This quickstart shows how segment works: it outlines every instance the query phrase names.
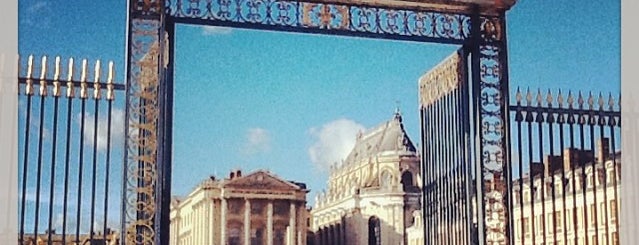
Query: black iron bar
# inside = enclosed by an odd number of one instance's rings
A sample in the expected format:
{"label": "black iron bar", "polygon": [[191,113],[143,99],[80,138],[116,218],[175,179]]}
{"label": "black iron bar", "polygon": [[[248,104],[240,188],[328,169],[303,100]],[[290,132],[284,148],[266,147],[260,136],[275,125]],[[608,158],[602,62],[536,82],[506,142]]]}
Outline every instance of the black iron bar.
{"label": "black iron bar", "polygon": [[59,97],[54,95],[54,108],[52,136],[51,155],[51,168],[49,198],[49,215],[48,217],[49,221],[47,231],[48,229],[48,234],[47,243],[50,245],[52,244],[53,209],[54,199],[55,175],[56,157],[57,145],[58,117]]}
{"label": "black iron bar", "polygon": [[[579,244],[579,240],[577,236],[579,229],[578,224],[578,217],[577,196],[576,181],[577,167],[578,163],[573,162],[572,158],[576,152],[572,152],[570,155],[571,159],[569,159],[570,168],[572,180],[570,181],[572,186],[572,191],[573,199],[572,197],[573,205],[572,214],[573,218],[572,220],[575,237],[574,242],[575,245]],[[575,136],[574,132],[575,116],[578,115],[573,113],[571,95],[569,91],[569,95],[568,104],[569,102],[568,118],[567,122],[569,126],[570,150],[571,151],[575,150]]]}
{"label": "black iron bar", "polygon": [[95,201],[96,191],[96,183],[97,161],[97,155],[98,141],[99,119],[98,121],[99,115],[99,98],[95,98],[94,101],[93,136],[93,147],[92,166],[91,201],[90,227],[89,240],[92,244],[94,240],[95,209],[96,205]]}
{"label": "black iron bar", "polygon": [[533,119],[531,111],[526,111],[526,115],[525,119],[527,128],[528,140],[528,149],[529,173],[529,177],[530,201],[531,213],[530,211],[531,219],[531,232],[532,244],[536,244],[535,233],[537,231],[535,223],[535,194],[534,179],[535,175],[533,166],[534,166],[533,156],[532,133],[532,123]]}
{"label": "black iron bar", "polygon": [[459,210],[463,207],[462,196],[462,175],[463,162],[461,158],[461,130],[459,130],[459,124],[454,122],[461,122],[459,115],[459,111],[460,87],[458,87],[453,92],[452,115],[453,113],[452,129],[455,133],[453,152],[455,161],[454,172],[454,184],[453,188],[455,192],[455,201],[453,204],[453,210],[455,213],[455,221],[454,225],[455,235],[455,240],[456,244],[462,244],[461,226],[463,223],[463,213]]}
{"label": "black iron bar", "polygon": [[[124,90],[126,87],[126,85],[121,83],[113,83],[113,89],[116,90]],[[47,86],[53,86],[55,81],[57,80],[51,79],[43,79],[45,80],[40,80],[44,82],[45,82]],[[29,78],[19,77],[18,80],[19,84],[26,84],[28,79]],[[81,87],[81,81],[70,81],[72,82],[74,87]],[[105,83],[101,83],[100,85],[100,89],[107,89],[107,84]],[[63,81],[59,80],[57,81],[61,82]],[[69,80],[65,81],[63,82],[69,82],[67,81]]]}
{"label": "black iron bar", "polygon": [[426,106],[427,112],[427,134],[429,138],[427,141],[429,143],[429,147],[426,149],[428,152],[428,161],[425,163],[427,167],[428,172],[427,173],[428,182],[427,189],[428,214],[427,218],[429,227],[428,228],[429,244],[432,244],[434,240],[434,234],[433,229],[434,225],[433,214],[434,213],[433,206],[433,172],[433,151],[434,147],[433,138],[433,120],[432,103]]}
{"label": "black iron bar", "polygon": [[70,158],[71,140],[71,127],[72,123],[70,123],[72,118],[72,97],[67,97],[67,118],[66,122],[67,126],[66,131],[66,144],[65,157],[64,180],[64,192],[63,201],[62,224],[62,244],[66,244],[66,226],[67,218],[68,192],[69,167]]}
{"label": "black iron bar", "polygon": [[[621,176],[617,169],[617,158],[615,136],[615,125],[619,125],[615,123],[615,117],[609,117],[609,128],[611,140],[610,139],[611,144],[612,156],[613,178],[613,199],[615,202],[613,207],[615,212],[611,214],[611,218],[614,217],[615,225],[615,231],[613,235],[612,239],[616,239],[614,235],[619,233],[619,224],[620,220],[618,215],[620,211],[618,208],[620,202],[618,196],[618,178],[621,178]],[[621,119],[619,115],[619,122]]]}
{"label": "black iron bar", "polygon": [[[608,245],[610,238],[610,228],[608,210],[608,195],[607,197],[608,184],[607,186],[608,180],[606,162],[609,157],[610,151],[604,151],[600,160],[602,166],[603,184],[603,205],[602,216],[605,218],[602,218],[603,225],[605,226],[605,244]],[[606,124],[606,118],[600,114],[598,116],[599,139],[600,139],[601,150],[606,150],[610,143],[604,140],[605,137],[604,128]],[[603,105],[600,105],[600,109],[599,112],[603,111]],[[600,97],[601,100],[601,94]]]}
{"label": "black iron bar", "polygon": [[[567,222],[566,218],[572,214],[567,214],[566,202],[566,192],[568,188],[565,183],[566,183],[566,169],[563,162],[562,163],[561,170],[561,187],[562,199],[563,221],[563,227],[564,243],[567,244],[569,243],[568,238],[568,229]],[[562,114],[557,114],[557,120],[559,127],[559,137],[560,151],[561,161],[565,161],[564,160],[564,130],[565,116],[562,112]],[[560,108],[563,102],[561,97],[559,106]]]}
{"label": "black iron bar", "polygon": [[[596,120],[594,118],[594,112],[591,105],[590,112],[588,116],[589,131],[590,141],[590,148],[592,152],[591,154],[592,158],[592,178],[591,182],[592,186],[593,202],[594,207],[592,210],[592,219],[594,220],[594,224],[595,240],[594,244],[598,244],[599,239],[599,235],[598,228],[599,230],[598,222],[597,205],[598,207],[597,196],[597,191],[598,187],[597,182],[598,178],[597,163],[595,145],[595,140],[594,125],[596,124]],[[592,99],[592,95],[590,95],[589,99]]]}
{"label": "black iron bar", "polygon": [[436,216],[434,230],[435,235],[435,239],[436,244],[441,244],[441,238],[442,236],[440,227],[442,223],[441,193],[443,184],[441,181],[441,144],[440,140],[441,134],[441,118],[440,101],[435,101],[433,105],[434,113],[434,131],[433,136],[435,145],[434,150],[434,157],[433,161],[434,171],[434,182],[435,188],[434,193],[434,200]]}
{"label": "black iron bar", "polygon": [[[426,116],[424,112],[424,105],[420,105],[419,113],[420,113],[420,146],[421,146],[420,151],[421,154],[420,159],[420,175],[422,176],[421,181],[422,190],[421,191],[421,196],[422,216],[422,224],[423,226],[422,231],[424,235],[427,234],[426,228],[428,224],[426,219],[427,215],[426,209],[427,205],[426,198],[426,171],[425,158],[426,154],[425,149],[426,149],[425,144],[428,140],[425,140],[425,128]],[[427,242],[427,238],[425,235],[424,238]]]}
{"label": "black iron bar", "polygon": [[[20,222],[20,235],[19,237],[20,245],[22,245],[24,241],[24,229],[25,219],[26,199],[28,170],[29,148],[29,142],[31,114],[31,106],[32,94],[27,92],[26,97],[27,95],[26,119],[25,122],[25,134],[23,162],[22,185],[22,189]],[[26,89],[29,90],[28,86]]]}
{"label": "black iron bar", "polygon": [[[474,191],[471,189],[473,181],[472,177],[475,170],[473,168],[473,162],[471,158],[472,151],[470,147],[471,145],[471,128],[470,123],[462,123],[461,126],[464,133],[463,137],[464,145],[463,143],[465,169],[463,174],[465,182],[465,199],[466,207],[465,205],[466,221],[466,244],[471,244],[473,224],[473,210],[472,199]],[[461,89],[461,94],[462,122],[470,122],[470,112],[469,95],[471,87],[467,76],[464,76],[464,80]],[[467,56],[468,55],[464,55],[465,60]]]}
{"label": "black iron bar", "polygon": [[[556,205],[556,194],[557,190],[555,181],[556,177],[556,165],[554,153],[554,142],[555,138],[553,133],[553,129],[555,120],[555,114],[551,113],[548,113],[546,119],[548,126],[549,152],[549,158],[548,165],[548,169],[550,169],[549,175],[551,179],[551,189],[552,193],[551,197],[552,201],[552,215],[551,215],[553,235],[553,244],[557,244],[557,228],[558,224],[557,219],[558,218],[557,213],[558,211]],[[549,102],[548,107],[552,107],[551,101]],[[562,230],[565,234],[564,228],[563,226]],[[550,96],[550,90],[547,95]]]}
{"label": "black iron bar", "polygon": [[429,146],[427,149],[428,153],[428,162],[426,163],[428,172],[427,174],[428,182],[427,188],[428,202],[428,212],[429,234],[428,232],[429,240],[429,244],[434,244],[435,240],[435,228],[434,212],[435,214],[434,205],[434,193],[435,189],[434,172],[434,158],[435,160],[434,151],[435,147],[434,136],[434,119],[433,104],[431,103],[426,106],[428,118],[427,125],[427,131]]}
{"label": "black iron bar", "polygon": [[[584,216],[583,214],[584,232],[584,236],[585,244],[587,245],[589,244],[588,227],[588,211],[586,195],[587,193],[587,177],[585,171],[587,161],[580,157],[580,163],[579,163],[581,170],[581,185],[583,205],[583,210]],[[579,155],[584,155],[585,147],[585,138],[584,140],[585,135],[584,131],[585,117],[585,113],[578,114],[579,118],[578,125],[579,123],[580,143],[580,149],[581,151]],[[581,108],[581,103],[580,104],[580,110]]]}
{"label": "black iron bar", "polygon": [[460,194],[459,186],[460,182],[459,169],[460,165],[459,156],[458,152],[459,150],[458,134],[459,130],[457,130],[458,126],[455,122],[458,122],[457,115],[457,103],[458,98],[457,93],[458,88],[457,88],[450,92],[451,99],[449,115],[450,113],[451,142],[451,148],[450,146],[452,161],[452,186],[453,200],[451,204],[451,210],[453,213],[453,222],[452,226],[453,230],[453,238],[454,244],[460,244],[460,232],[459,228],[460,220],[460,214],[458,211],[460,203],[461,205],[460,199],[459,192]]}
{"label": "black iron bar", "polygon": [[[537,131],[538,135],[538,153],[540,162],[542,167],[540,181],[540,188],[541,190],[540,195],[541,209],[541,220],[542,243],[545,244],[547,243],[547,231],[546,226],[547,222],[546,207],[545,203],[546,201],[545,195],[546,197],[546,172],[544,160],[543,135],[543,128],[544,116],[542,112],[537,112],[536,117],[536,122],[538,127]],[[541,92],[538,90],[538,96],[541,96]],[[541,108],[541,99],[538,104]]]}
{"label": "black iron bar", "polygon": [[103,232],[104,237],[107,235],[108,205],[109,190],[110,166],[111,145],[112,113],[112,100],[108,100],[107,117],[107,134],[106,151],[105,170],[104,203],[104,209]]}
{"label": "black iron bar", "polygon": [[[451,190],[452,192],[451,183],[452,183],[451,172],[450,139],[446,137],[442,137],[443,165],[443,171],[444,175],[443,182],[445,187],[444,192],[444,206],[443,206],[445,230],[446,233],[444,242],[447,244],[452,244],[452,233],[451,220],[453,219],[450,208],[451,206]],[[440,99],[442,104],[442,130],[439,134],[450,135],[450,104],[449,106],[450,98],[450,94],[446,94]]]}
{"label": "black iron bar", "polygon": [[[534,112],[553,113],[557,114],[564,113],[568,110],[575,114],[579,115],[580,114],[587,114],[591,112],[591,110],[580,108],[582,109],[576,108],[563,109],[561,108],[555,108],[539,107],[527,105],[522,105],[521,108],[522,110],[527,111]],[[618,116],[620,112],[616,111],[604,111],[600,113],[605,116]],[[511,110],[516,110],[517,106],[510,105],[509,108]]]}
{"label": "black iron bar", "polygon": [[83,137],[85,126],[86,101],[86,98],[81,96],[81,115],[80,122],[81,120],[80,129],[79,149],[78,168],[78,181],[77,196],[76,229],[76,233],[75,242],[78,243],[80,242],[79,238],[80,234],[82,202],[82,179],[83,173],[84,151],[84,137]]}
{"label": "black iron bar", "polygon": [[[524,195],[523,191],[524,189],[523,182],[524,184],[523,171],[524,173],[523,164],[523,160],[522,137],[522,126],[523,116],[522,112],[521,107],[517,107],[516,112],[515,119],[517,128],[517,132],[518,168],[519,169],[518,174],[519,191],[518,195],[520,212],[520,234],[521,244],[526,244],[525,240],[525,227],[527,223],[524,217]],[[517,100],[517,105],[521,105],[521,102]]]}
{"label": "black iron bar", "polygon": [[[37,237],[39,233],[38,230],[40,212],[39,214],[40,203],[40,199],[42,167],[42,151],[44,139],[44,132],[45,124],[44,126],[45,108],[46,92],[40,94],[40,105],[39,124],[38,153],[37,159],[36,188],[35,205],[34,228],[34,237]],[[46,91],[46,87],[41,87],[40,90],[45,89]]]}

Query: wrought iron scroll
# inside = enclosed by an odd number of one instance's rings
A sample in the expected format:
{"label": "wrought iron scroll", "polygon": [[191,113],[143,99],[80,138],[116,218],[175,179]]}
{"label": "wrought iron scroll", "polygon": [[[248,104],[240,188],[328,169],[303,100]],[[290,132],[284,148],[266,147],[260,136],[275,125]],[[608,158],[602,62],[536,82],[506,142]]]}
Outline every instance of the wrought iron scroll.
{"label": "wrought iron scroll", "polygon": [[159,244],[160,231],[165,230],[163,234],[168,234],[168,229],[158,229],[158,212],[164,210],[159,200],[158,182],[160,178],[159,173],[162,167],[159,152],[159,146],[162,142],[158,125],[160,116],[162,112],[160,103],[162,96],[158,91],[166,64],[164,61],[165,53],[160,51],[165,50],[164,25],[164,2],[160,0],[131,0],[129,4],[129,21],[127,82],[127,94],[126,151],[125,155],[126,169],[124,179],[125,183],[123,193],[123,226],[127,229],[122,238],[126,244]]}
{"label": "wrought iron scroll", "polygon": [[473,244],[474,217],[473,210],[474,191],[472,189],[474,166],[469,160],[470,148],[468,143],[470,128],[469,123],[459,123],[469,121],[469,87],[467,81],[467,62],[463,50],[459,50],[450,56],[432,70],[420,78],[419,83],[422,130],[422,137],[423,155],[422,162],[424,217],[424,230],[426,244]]}
{"label": "wrought iron scroll", "polygon": [[167,14],[169,19],[181,23],[204,23],[212,25],[217,25],[286,31],[320,33],[338,35],[363,36],[381,38],[462,44],[470,35],[470,16],[462,14],[422,10],[415,8],[395,8],[375,6],[364,6],[352,4],[316,3],[309,1],[263,0],[167,0],[165,4]]}
{"label": "wrought iron scroll", "polygon": [[472,48],[473,94],[476,130],[478,137],[476,156],[479,161],[480,171],[480,179],[477,183],[479,196],[478,204],[480,241],[486,244],[510,244],[509,215],[510,206],[507,191],[510,187],[509,178],[509,166],[505,160],[509,158],[508,117],[507,106],[506,102],[508,97],[507,53],[505,26],[505,14],[495,17],[473,15],[473,36],[474,44]]}

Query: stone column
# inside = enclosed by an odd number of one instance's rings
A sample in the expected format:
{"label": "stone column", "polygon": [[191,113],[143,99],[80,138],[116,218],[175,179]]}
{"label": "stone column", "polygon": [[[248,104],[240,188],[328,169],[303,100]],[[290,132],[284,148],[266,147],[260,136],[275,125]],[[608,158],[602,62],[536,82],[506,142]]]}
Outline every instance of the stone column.
{"label": "stone column", "polygon": [[197,228],[197,234],[198,236],[196,241],[200,243],[203,242],[203,234],[202,230],[203,226],[202,207],[202,202],[198,203],[196,211],[196,215],[198,223]]}
{"label": "stone column", "polygon": [[191,231],[192,229],[192,239],[194,243],[199,242],[199,232],[200,224],[199,226],[198,207],[199,206],[196,202],[193,206],[192,215],[193,215],[192,226]]}
{"label": "stone column", "polygon": [[221,200],[221,212],[220,210],[221,216],[221,222],[220,229],[221,227],[220,238],[220,243],[221,245],[225,245],[226,243],[226,220],[227,204],[227,200],[222,195]]}
{"label": "stone column", "polygon": [[271,201],[270,200],[267,206],[267,245],[273,245],[273,202]]}
{"label": "stone column", "polygon": [[251,222],[250,218],[251,208],[250,204],[249,199],[245,199],[244,222],[244,244],[250,244],[251,234]]}
{"label": "stone column", "polygon": [[208,234],[209,232],[208,239],[208,244],[214,244],[214,239],[213,239],[215,235],[215,226],[214,222],[215,220],[214,216],[215,204],[213,199],[210,199],[209,202],[209,225],[209,229],[207,229]]}
{"label": "stone column", "polygon": [[296,207],[294,202],[292,201],[291,200],[290,206],[289,223],[290,231],[289,236],[290,236],[288,240],[289,240],[289,244],[291,245],[295,244],[296,238],[295,240],[297,230],[296,213]]}

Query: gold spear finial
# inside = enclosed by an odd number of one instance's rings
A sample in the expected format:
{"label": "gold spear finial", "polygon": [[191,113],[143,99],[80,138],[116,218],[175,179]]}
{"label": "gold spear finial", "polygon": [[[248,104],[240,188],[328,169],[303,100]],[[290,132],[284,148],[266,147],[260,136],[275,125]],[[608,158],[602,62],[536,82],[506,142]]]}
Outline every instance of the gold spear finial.
{"label": "gold spear finial", "polygon": [[73,58],[70,58],[69,61],[68,65],[67,84],[67,97],[69,98],[73,98],[75,91],[74,93],[73,75],[73,71],[74,65]]}
{"label": "gold spear finial", "polygon": [[95,65],[94,74],[94,94],[93,98],[96,100],[100,99],[100,91],[101,89],[99,80],[100,78],[100,60],[97,60]]}
{"label": "gold spear finial", "polygon": [[33,95],[33,82],[32,78],[33,68],[33,55],[30,55],[28,59],[27,73],[27,77],[25,90],[25,94],[28,95]]}
{"label": "gold spear finial", "polygon": [[81,78],[80,85],[80,98],[84,99],[88,98],[87,87],[87,83],[86,79],[87,73],[87,60],[85,59],[83,59],[82,64]]}
{"label": "gold spear finial", "polygon": [[43,97],[47,96],[47,85],[46,80],[47,60],[47,56],[43,56],[42,58],[41,67],[40,84],[39,95]]}
{"label": "gold spear finial", "polygon": [[113,80],[114,74],[113,61],[110,61],[109,64],[109,68],[107,82],[107,100],[114,100],[114,87]]}
{"label": "gold spear finial", "polygon": [[53,96],[55,97],[59,97],[60,95],[60,84],[59,80],[60,70],[60,58],[58,55],[55,60],[55,68],[53,86]]}

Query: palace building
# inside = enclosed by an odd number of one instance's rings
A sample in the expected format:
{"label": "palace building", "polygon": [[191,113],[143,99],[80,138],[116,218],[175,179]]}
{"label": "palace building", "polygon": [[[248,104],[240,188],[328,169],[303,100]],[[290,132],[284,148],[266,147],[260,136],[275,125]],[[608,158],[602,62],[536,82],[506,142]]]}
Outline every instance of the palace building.
{"label": "palace building", "polygon": [[245,176],[239,170],[231,172],[228,178],[222,179],[211,178],[203,181],[185,198],[173,198],[170,208],[170,245],[190,245],[213,244],[231,245],[248,244],[281,245],[306,244],[308,213],[306,207],[306,195],[308,191],[305,184],[291,181],[286,181],[267,171],[260,170]]}
{"label": "palace building", "polygon": [[392,119],[364,133],[357,135],[356,143],[349,155],[340,165],[332,167],[326,189],[315,199],[315,205],[311,212],[311,230],[314,235],[313,243],[322,245],[361,244],[391,244],[395,245],[406,244],[406,229],[414,223],[413,212],[420,209],[421,201],[420,174],[420,159],[419,154],[404,129],[401,115],[398,110]]}
{"label": "palace building", "polygon": [[611,153],[608,148],[609,140],[605,138],[598,142],[597,152],[570,148],[563,151],[563,156],[546,156],[543,163],[533,163],[533,175],[532,182],[529,175],[514,181],[512,191],[514,208],[512,212],[515,238],[515,244],[610,244],[615,245],[619,244],[618,227],[621,191],[620,152]]}

